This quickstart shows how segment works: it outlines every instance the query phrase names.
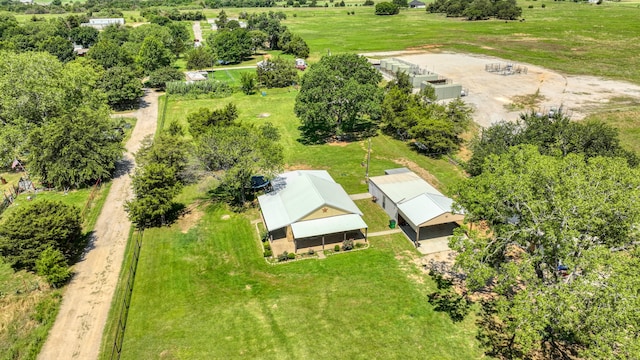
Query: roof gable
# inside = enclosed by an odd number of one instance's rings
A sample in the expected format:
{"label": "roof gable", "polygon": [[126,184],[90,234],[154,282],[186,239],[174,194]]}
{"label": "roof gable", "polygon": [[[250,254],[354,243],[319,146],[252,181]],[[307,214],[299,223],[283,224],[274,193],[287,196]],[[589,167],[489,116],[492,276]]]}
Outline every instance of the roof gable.
{"label": "roof gable", "polygon": [[453,200],[443,195],[424,193],[399,204],[398,208],[410,222],[417,226],[446,213],[455,213],[452,208]]}
{"label": "roof gable", "polygon": [[402,172],[404,173],[399,173],[374,177],[370,177],[369,181],[376,185],[391,201],[397,204],[403,201],[411,199],[421,194],[427,193],[439,195],[443,195],[438,190],[414,173],[412,172]]}
{"label": "roof gable", "polygon": [[324,206],[328,206],[342,210],[348,213],[362,215],[359,209],[340,185],[334,182],[327,172],[320,173],[314,172],[299,171],[292,173],[286,173],[274,181],[277,190],[271,193],[260,196],[258,198],[267,227],[272,230],[284,227],[306,217]]}

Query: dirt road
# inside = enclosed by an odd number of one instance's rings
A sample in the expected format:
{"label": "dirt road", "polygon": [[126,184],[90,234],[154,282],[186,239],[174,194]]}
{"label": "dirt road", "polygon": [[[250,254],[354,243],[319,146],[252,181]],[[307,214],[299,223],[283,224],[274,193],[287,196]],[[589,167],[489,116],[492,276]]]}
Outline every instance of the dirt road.
{"label": "dirt road", "polygon": [[202,42],[203,41],[202,36],[201,26],[199,21],[194,21],[192,27],[194,35],[194,39],[200,42]]}
{"label": "dirt road", "polygon": [[37,359],[46,360],[58,360],[73,359],[90,360],[97,359],[100,348],[103,330],[105,326],[113,295],[116,287],[129,230],[131,225],[124,209],[124,201],[132,197],[130,173],[134,166],[133,154],[138,150],[144,137],[155,132],[157,123],[158,103],[158,93],[147,90],[140,109],[131,114],[138,119],[130,139],[126,145],[126,152],[122,161],[117,164],[116,174],[112,182],[111,188],[95,227],[94,236],[90,243],[82,260],[73,267],[75,275],[65,292],[59,314]]}

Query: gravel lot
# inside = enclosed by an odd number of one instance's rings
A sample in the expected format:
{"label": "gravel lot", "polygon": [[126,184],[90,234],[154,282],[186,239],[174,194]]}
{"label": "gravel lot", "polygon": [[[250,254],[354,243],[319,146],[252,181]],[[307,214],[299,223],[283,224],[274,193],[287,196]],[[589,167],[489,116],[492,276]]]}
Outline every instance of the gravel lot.
{"label": "gravel lot", "polygon": [[[640,86],[627,82],[610,80],[589,76],[566,75],[533,65],[514,62],[510,60],[482,55],[453,53],[391,52],[385,53],[363,54],[378,57],[384,56],[400,58],[452,80],[470,92],[463,100],[475,108],[474,119],[479,125],[485,127],[502,120],[514,121],[523,110],[510,108],[516,96],[532,95],[538,90],[543,97],[537,106],[538,110],[545,112],[554,107],[563,107],[565,113],[570,114],[572,119],[578,120],[610,103],[613,99],[629,98],[640,99]],[[527,68],[527,74],[502,75],[485,71],[486,64],[504,64],[511,63],[518,66]]]}

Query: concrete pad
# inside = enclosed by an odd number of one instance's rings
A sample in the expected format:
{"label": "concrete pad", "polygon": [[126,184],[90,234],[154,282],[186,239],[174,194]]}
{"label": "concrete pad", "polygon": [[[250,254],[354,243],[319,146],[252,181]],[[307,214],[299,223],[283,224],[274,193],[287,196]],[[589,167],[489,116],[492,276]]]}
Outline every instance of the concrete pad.
{"label": "concrete pad", "polygon": [[418,241],[419,246],[416,249],[421,253],[426,255],[431,254],[452,251],[448,246],[450,236],[445,237],[431,238],[432,239]]}

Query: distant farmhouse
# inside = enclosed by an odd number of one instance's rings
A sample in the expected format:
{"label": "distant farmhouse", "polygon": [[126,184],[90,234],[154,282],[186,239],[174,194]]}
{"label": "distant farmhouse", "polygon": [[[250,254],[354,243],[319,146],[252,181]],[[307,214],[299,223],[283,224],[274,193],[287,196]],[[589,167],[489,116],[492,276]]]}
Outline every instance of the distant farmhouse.
{"label": "distant farmhouse", "polygon": [[367,226],[362,217],[362,213],[345,191],[325,170],[300,170],[281,174],[272,181],[273,191],[258,197],[262,216],[274,254],[279,254],[285,251],[290,252],[297,252],[302,249],[322,250],[329,245],[333,247],[348,239],[356,241],[366,241],[367,233]]}
{"label": "distant farmhouse", "polygon": [[410,8],[416,8],[420,9],[421,8],[426,8],[426,7],[425,3],[417,0],[413,0],[408,4]]}
{"label": "distant farmhouse", "polygon": [[456,211],[452,208],[453,200],[445,196],[416,174],[405,168],[385,170],[385,175],[369,178],[369,193],[373,196],[373,200],[382,207],[392,220],[396,221],[409,238],[417,244],[419,241],[451,236],[453,231],[464,218],[463,211]]}
{"label": "distant farmhouse", "polygon": [[122,25],[126,24],[124,18],[99,18],[95,19],[90,19],[88,23],[82,23],[81,26],[85,26],[92,27],[98,30],[101,30],[111,25]]}

